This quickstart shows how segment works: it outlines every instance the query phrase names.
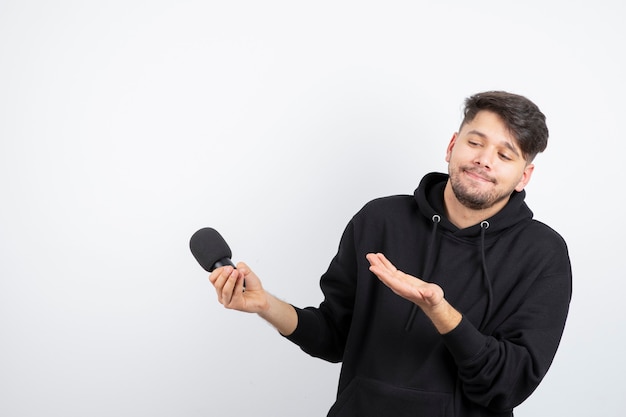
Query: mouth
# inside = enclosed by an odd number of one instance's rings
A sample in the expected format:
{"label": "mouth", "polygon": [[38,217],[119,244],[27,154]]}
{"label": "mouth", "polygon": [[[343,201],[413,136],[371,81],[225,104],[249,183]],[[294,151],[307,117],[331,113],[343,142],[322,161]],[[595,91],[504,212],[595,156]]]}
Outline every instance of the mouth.
{"label": "mouth", "polygon": [[495,180],[494,180],[489,176],[479,171],[471,169],[465,169],[464,172],[469,178],[479,182],[484,182],[495,183]]}

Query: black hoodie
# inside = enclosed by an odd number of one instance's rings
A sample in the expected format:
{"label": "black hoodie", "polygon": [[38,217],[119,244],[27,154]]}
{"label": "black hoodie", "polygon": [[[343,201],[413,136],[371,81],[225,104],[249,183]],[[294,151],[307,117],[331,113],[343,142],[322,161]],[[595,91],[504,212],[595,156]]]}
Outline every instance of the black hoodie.
{"label": "black hoodie", "polygon": [[[344,231],[337,254],[319,283],[325,298],[318,308],[297,309],[298,327],[288,338],[309,354],[333,362],[343,361],[336,402],[327,415],[332,417],[415,416],[512,416],[512,410],[532,393],[546,373],[554,357],[563,331],[571,297],[571,268],[565,242],[554,230],[532,218],[532,213],[524,201],[525,192],[514,192],[506,206],[494,216],[472,227],[459,229],[446,219],[443,203],[443,191],[448,178],[446,174],[432,173],[424,177],[414,194],[381,198],[367,203],[351,220]],[[371,252],[382,252],[399,270],[441,286],[449,303],[464,315],[461,322],[451,333],[440,335],[426,316],[410,302],[396,295],[371,273],[365,255]]]}

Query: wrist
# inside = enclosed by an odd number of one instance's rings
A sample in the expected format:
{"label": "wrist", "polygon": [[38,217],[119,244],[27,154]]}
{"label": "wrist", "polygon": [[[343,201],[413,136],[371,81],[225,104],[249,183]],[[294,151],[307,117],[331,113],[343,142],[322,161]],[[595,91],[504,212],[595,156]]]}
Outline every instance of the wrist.
{"label": "wrist", "polygon": [[446,334],[456,328],[461,321],[462,317],[461,313],[449,304],[445,298],[441,302],[425,311],[424,311],[440,334]]}
{"label": "wrist", "polygon": [[267,293],[267,296],[265,305],[257,314],[276,328],[282,335],[287,336],[291,334],[297,326],[297,314],[293,306]]}

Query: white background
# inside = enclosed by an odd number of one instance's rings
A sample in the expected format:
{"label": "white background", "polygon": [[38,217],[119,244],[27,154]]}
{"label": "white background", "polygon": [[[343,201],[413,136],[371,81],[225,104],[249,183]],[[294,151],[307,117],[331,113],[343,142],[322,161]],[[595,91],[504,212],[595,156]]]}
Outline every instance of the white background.
{"label": "white background", "polygon": [[574,275],[574,296],[563,342],[551,370],[537,392],[516,411],[516,416],[623,416],[626,371],[624,326],[623,165],[626,84],[624,2],[601,0],[591,2],[427,1],[55,1],[1,0],[0,5],[0,407],[1,416],[324,416],[334,399],[339,366],[308,357],[255,316],[224,310],[217,302],[206,275],[188,251],[188,238],[200,227],[213,226],[229,241],[235,261],[244,260],[254,267],[269,291],[299,306],[316,305],[321,299],[317,281],[333,256],[345,224],[366,201],[379,196],[413,192],[424,173],[445,170],[445,147],[460,121],[463,98],[480,90],[503,89],[528,96],[547,114],[551,137],[547,151],[538,157],[527,200],[537,218],[557,229],[569,243]]}

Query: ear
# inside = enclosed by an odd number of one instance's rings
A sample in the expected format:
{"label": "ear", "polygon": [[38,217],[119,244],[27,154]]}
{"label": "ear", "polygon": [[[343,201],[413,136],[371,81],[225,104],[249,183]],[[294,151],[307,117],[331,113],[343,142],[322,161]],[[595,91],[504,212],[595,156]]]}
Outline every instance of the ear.
{"label": "ear", "polygon": [[446,162],[450,162],[450,159],[453,147],[454,147],[456,140],[458,136],[458,132],[455,132],[450,140],[450,141],[447,147],[445,160]]}
{"label": "ear", "polygon": [[524,169],[522,176],[518,184],[516,185],[515,190],[519,192],[523,190],[530,180],[533,172],[534,170],[534,164],[527,164]]}

